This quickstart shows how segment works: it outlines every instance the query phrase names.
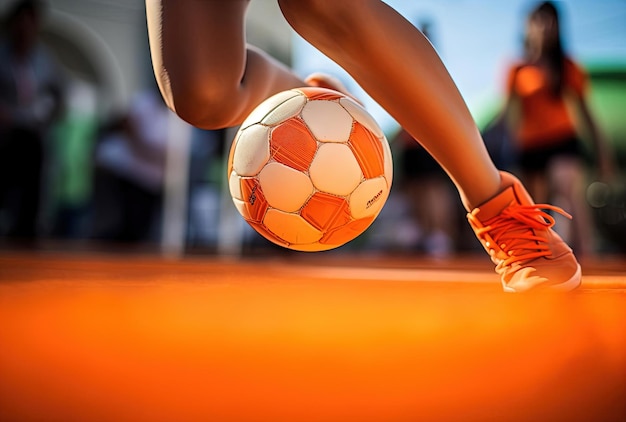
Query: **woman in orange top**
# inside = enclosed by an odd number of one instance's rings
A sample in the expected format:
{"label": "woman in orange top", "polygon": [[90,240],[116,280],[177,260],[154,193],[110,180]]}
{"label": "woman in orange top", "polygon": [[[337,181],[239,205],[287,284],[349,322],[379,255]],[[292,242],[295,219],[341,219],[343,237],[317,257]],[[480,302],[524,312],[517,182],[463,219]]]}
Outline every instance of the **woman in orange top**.
{"label": "woman in orange top", "polygon": [[554,3],[547,1],[540,4],[529,14],[526,24],[524,59],[509,70],[507,82],[507,101],[505,107],[505,117],[518,153],[518,165],[521,177],[533,197],[540,202],[550,199],[558,202],[573,215],[573,225],[557,225],[557,229],[563,237],[568,237],[579,254],[591,253],[592,223],[584,196],[586,181],[585,150],[579,135],[584,133],[592,138],[597,155],[600,177],[607,177],[611,167],[605,145],[589,110],[586,99],[588,84],[587,73],[564,51],[559,25],[559,13]]}

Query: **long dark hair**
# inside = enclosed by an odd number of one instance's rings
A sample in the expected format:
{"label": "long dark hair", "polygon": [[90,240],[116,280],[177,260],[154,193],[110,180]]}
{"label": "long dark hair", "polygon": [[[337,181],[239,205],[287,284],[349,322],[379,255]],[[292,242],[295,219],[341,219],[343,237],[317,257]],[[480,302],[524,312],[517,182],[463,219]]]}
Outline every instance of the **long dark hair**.
{"label": "long dark hair", "polygon": [[[554,95],[559,96],[561,95],[564,83],[564,69],[566,54],[563,45],[560,22],[560,13],[555,3],[551,1],[545,1],[538,4],[529,14],[529,19],[538,18],[542,16],[548,16],[552,18],[556,27],[556,38],[553,43],[543,46],[542,56],[545,58],[552,76],[550,79],[551,89]],[[529,42],[525,38],[525,48]]]}
{"label": "long dark hair", "polygon": [[23,13],[28,13],[33,15],[39,18],[46,10],[46,3],[42,0],[17,0],[8,10],[4,18],[5,23],[11,22]]}

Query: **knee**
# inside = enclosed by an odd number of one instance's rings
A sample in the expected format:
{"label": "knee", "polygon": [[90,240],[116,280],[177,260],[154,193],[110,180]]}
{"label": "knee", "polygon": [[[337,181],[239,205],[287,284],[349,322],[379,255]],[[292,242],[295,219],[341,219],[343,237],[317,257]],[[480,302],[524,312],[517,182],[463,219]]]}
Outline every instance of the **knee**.
{"label": "knee", "polygon": [[203,85],[178,87],[172,89],[167,102],[168,106],[183,120],[192,125],[199,128],[210,130],[220,129],[236,125],[236,117],[238,108],[234,91],[224,86],[220,87],[214,87]]}
{"label": "knee", "polygon": [[205,93],[196,91],[179,91],[172,95],[173,100],[170,108],[182,119],[188,123],[198,128],[211,130],[227,128],[237,124],[236,119],[237,111],[236,104],[232,101],[233,96],[232,94],[214,91]]}

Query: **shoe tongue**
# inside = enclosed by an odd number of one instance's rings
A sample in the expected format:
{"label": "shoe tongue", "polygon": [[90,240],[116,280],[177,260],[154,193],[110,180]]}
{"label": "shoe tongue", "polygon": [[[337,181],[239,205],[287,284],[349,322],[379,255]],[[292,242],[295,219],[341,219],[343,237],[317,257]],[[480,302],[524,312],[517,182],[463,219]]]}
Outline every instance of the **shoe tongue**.
{"label": "shoe tongue", "polygon": [[478,207],[479,211],[477,215],[480,221],[486,221],[498,215],[507,207],[513,203],[518,203],[519,201],[515,193],[513,186],[510,186],[488,201]]}

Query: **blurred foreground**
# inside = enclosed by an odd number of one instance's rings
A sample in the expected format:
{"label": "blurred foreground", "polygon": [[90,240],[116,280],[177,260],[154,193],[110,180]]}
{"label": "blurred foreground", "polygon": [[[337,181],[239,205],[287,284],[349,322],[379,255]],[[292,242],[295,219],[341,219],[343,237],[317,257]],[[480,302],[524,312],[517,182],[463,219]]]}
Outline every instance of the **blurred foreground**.
{"label": "blurred foreground", "polygon": [[237,421],[478,421],[623,421],[626,416],[626,350],[625,269],[622,260],[587,267],[582,288],[571,294],[504,295],[490,266],[471,260],[449,261],[445,269],[428,261],[371,259],[320,260],[309,254],[307,259],[268,259],[258,260],[200,259],[170,260],[93,255],[0,253],[0,317],[4,321],[0,336],[0,419],[17,422],[34,420],[149,421],[194,420]]}

